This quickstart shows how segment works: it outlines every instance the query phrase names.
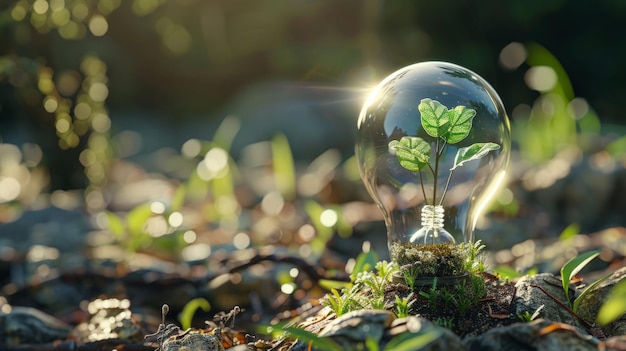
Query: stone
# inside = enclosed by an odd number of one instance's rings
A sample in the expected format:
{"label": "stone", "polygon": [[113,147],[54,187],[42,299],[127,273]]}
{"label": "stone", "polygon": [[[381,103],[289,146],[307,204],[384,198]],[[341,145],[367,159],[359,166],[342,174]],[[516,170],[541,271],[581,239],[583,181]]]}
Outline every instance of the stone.
{"label": "stone", "polygon": [[[604,281],[587,293],[579,305],[577,312],[581,317],[591,322],[595,321],[598,312],[600,308],[609,295],[612,288],[618,283],[626,279],[626,267],[622,267],[614,272]],[[613,336],[626,335],[626,316],[624,315],[602,329],[607,336]]]}
{"label": "stone", "polygon": [[187,333],[183,333],[179,335],[173,336],[166,340],[163,344],[163,351],[224,351],[225,349],[218,339],[214,334],[197,332],[189,332]]}
{"label": "stone", "polygon": [[[542,273],[531,276],[525,276],[519,279],[515,286],[516,290],[515,296],[513,302],[513,313],[517,316],[525,314],[527,312],[531,315],[540,308],[541,309],[537,317],[549,318],[555,322],[565,323],[583,329],[587,326],[582,322],[566,308],[562,305],[568,306],[567,305],[560,278],[548,273]],[[556,301],[552,297],[559,300],[563,305]],[[574,295],[574,291],[571,291],[570,297]]]}
{"label": "stone", "polygon": [[[457,335],[449,329],[441,327],[426,319],[415,316],[411,316],[403,318],[399,318],[393,321],[390,327],[385,334],[383,339],[388,341],[383,346],[387,346],[396,341],[395,338],[402,338],[402,344],[396,344],[396,347],[403,345],[411,345],[413,350],[426,351],[435,351],[439,350],[456,351],[460,351],[465,350],[465,346]],[[387,349],[387,347],[381,347],[381,349]]]}
{"label": "stone", "polygon": [[350,312],[345,314],[329,323],[319,334],[320,337],[328,337],[345,348],[359,343],[363,343],[367,340],[373,340],[379,343],[384,333],[385,329],[389,327],[394,319],[393,314],[386,310],[376,310],[364,309]]}
{"label": "stone", "polygon": [[541,319],[528,323],[517,323],[509,326],[493,329],[482,335],[466,338],[464,342],[468,351],[498,351],[502,350],[535,351],[556,351],[561,350],[576,351],[597,350],[600,343],[598,339],[594,338],[583,331],[566,324],[553,322],[545,319]]}
{"label": "stone", "polygon": [[71,326],[54,317],[32,307],[12,306],[5,305],[2,311],[0,309],[0,345],[15,345],[25,343],[48,343],[57,340],[65,340],[71,332]]}

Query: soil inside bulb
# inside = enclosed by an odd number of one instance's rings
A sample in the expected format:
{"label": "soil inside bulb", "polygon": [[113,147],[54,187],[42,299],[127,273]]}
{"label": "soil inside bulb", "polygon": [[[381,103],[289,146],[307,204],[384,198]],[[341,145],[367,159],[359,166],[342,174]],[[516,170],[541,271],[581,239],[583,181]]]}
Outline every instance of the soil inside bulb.
{"label": "soil inside bulb", "polygon": [[391,258],[400,265],[401,271],[405,274],[409,274],[415,278],[428,277],[438,277],[461,276],[466,273],[465,266],[468,256],[467,251],[460,245],[452,243],[432,244],[422,245],[410,243],[393,243],[390,248]]}

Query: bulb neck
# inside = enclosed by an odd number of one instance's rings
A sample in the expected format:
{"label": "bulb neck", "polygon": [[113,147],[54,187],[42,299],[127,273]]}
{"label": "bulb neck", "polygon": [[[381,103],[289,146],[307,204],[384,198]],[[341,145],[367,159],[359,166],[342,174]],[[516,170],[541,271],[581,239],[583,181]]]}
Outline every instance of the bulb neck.
{"label": "bulb neck", "polygon": [[437,230],[443,229],[444,219],[445,210],[444,210],[443,206],[439,205],[434,206],[432,205],[425,205],[421,211],[421,223],[422,227],[432,228]]}
{"label": "bulb neck", "polygon": [[421,222],[422,228],[420,229],[411,236],[409,241],[414,244],[429,245],[447,243],[455,243],[453,236],[447,231],[443,227],[445,219],[445,209],[440,205],[425,205],[421,211]]}

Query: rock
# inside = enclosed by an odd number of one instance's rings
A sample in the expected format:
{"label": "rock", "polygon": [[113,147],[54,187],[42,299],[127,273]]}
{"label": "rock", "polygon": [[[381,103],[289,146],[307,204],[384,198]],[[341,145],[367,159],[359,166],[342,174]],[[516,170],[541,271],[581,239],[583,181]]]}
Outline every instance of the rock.
{"label": "rock", "polygon": [[[618,283],[626,278],[626,266],[612,273],[611,276],[597,286],[586,295],[580,303],[577,312],[581,317],[589,321],[595,321],[598,312],[601,306],[608,297],[612,288]],[[605,334],[609,336],[613,336],[626,335],[626,315],[623,315],[612,323],[602,328]]]}
{"label": "rock", "polygon": [[[330,313],[328,308],[323,308],[314,318],[310,318],[298,326],[322,337],[330,339],[334,343],[346,350],[362,350],[369,349],[369,342],[374,342],[379,345],[379,349],[395,349],[401,346],[407,349],[426,351],[442,350],[457,351],[465,350],[460,338],[450,330],[439,326],[423,318],[414,316],[396,319],[391,311],[381,310],[359,310],[347,313],[338,318],[334,318],[334,313]],[[302,351],[309,350],[307,342],[298,342],[290,350],[295,351]],[[314,342],[313,346],[314,350],[322,350]],[[320,332],[319,325],[323,325]]]}
{"label": "rock", "polygon": [[70,333],[72,327],[54,317],[34,308],[28,307],[12,306],[4,305],[2,310],[0,310],[0,345],[15,345],[24,343],[37,344],[52,342],[56,340],[65,340]]}
{"label": "rock", "polygon": [[561,323],[556,323],[541,318],[530,323],[518,323],[505,327],[493,329],[482,335],[468,338],[464,340],[467,351],[494,351],[507,350],[552,351],[565,350],[572,351],[597,350],[597,346],[600,341],[569,325]]}
{"label": "rock", "polygon": [[345,349],[352,347],[358,344],[364,344],[366,340],[373,340],[379,344],[385,331],[391,324],[394,319],[394,315],[390,311],[384,310],[363,309],[350,312],[345,314],[329,323],[319,334],[320,337],[325,337],[330,338]]}
{"label": "rock", "polygon": [[179,335],[173,336],[166,340],[163,345],[163,351],[224,351],[224,348],[216,336],[212,334],[193,331],[187,333],[183,333]]}
{"label": "rock", "polygon": [[449,329],[438,326],[430,321],[416,316],[410,316],[403,318],[399,318],[393,321],[390,327],[385,334],[384,339],[389,341],[380,349],[395,349],[405,345],[405,350],[409,347],[414,350],[427,351],[445,350],[450,351],[461,351],[466,349],[459,337]]}
{"label": "rock", "polygon": [[[550,318],[550,320],[571,325],[583,329],[587,326],[577,318],[570,312],[551,297],[554,297],[566,305],[566,299],[562,287],[560,278],[548,273],[542,273],[535,275],[522,277],[516,284],[516,292],[513,303],[513,310],[515,315],[522,315],[527,312],[531,315],[541,307],[538,317]],[[574,295],[573,291],[570,296]]]}

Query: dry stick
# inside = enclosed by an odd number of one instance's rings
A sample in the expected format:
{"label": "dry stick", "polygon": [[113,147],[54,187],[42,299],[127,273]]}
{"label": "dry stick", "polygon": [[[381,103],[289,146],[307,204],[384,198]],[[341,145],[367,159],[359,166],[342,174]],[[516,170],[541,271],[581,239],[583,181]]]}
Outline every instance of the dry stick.
{"label": "dry stick", "polygon": [[302,259],[290,256],[278,256],[274,254],[264,255],[257,254],[249,260],[243,263],[233,267],[228,270],[228,273],[234,273],[265,261],[287,263],[295,266],[308,275],[316,284],[322,279],[329,279],[340,281],[350,281],[350,277],[328,277],[314,266]]}

